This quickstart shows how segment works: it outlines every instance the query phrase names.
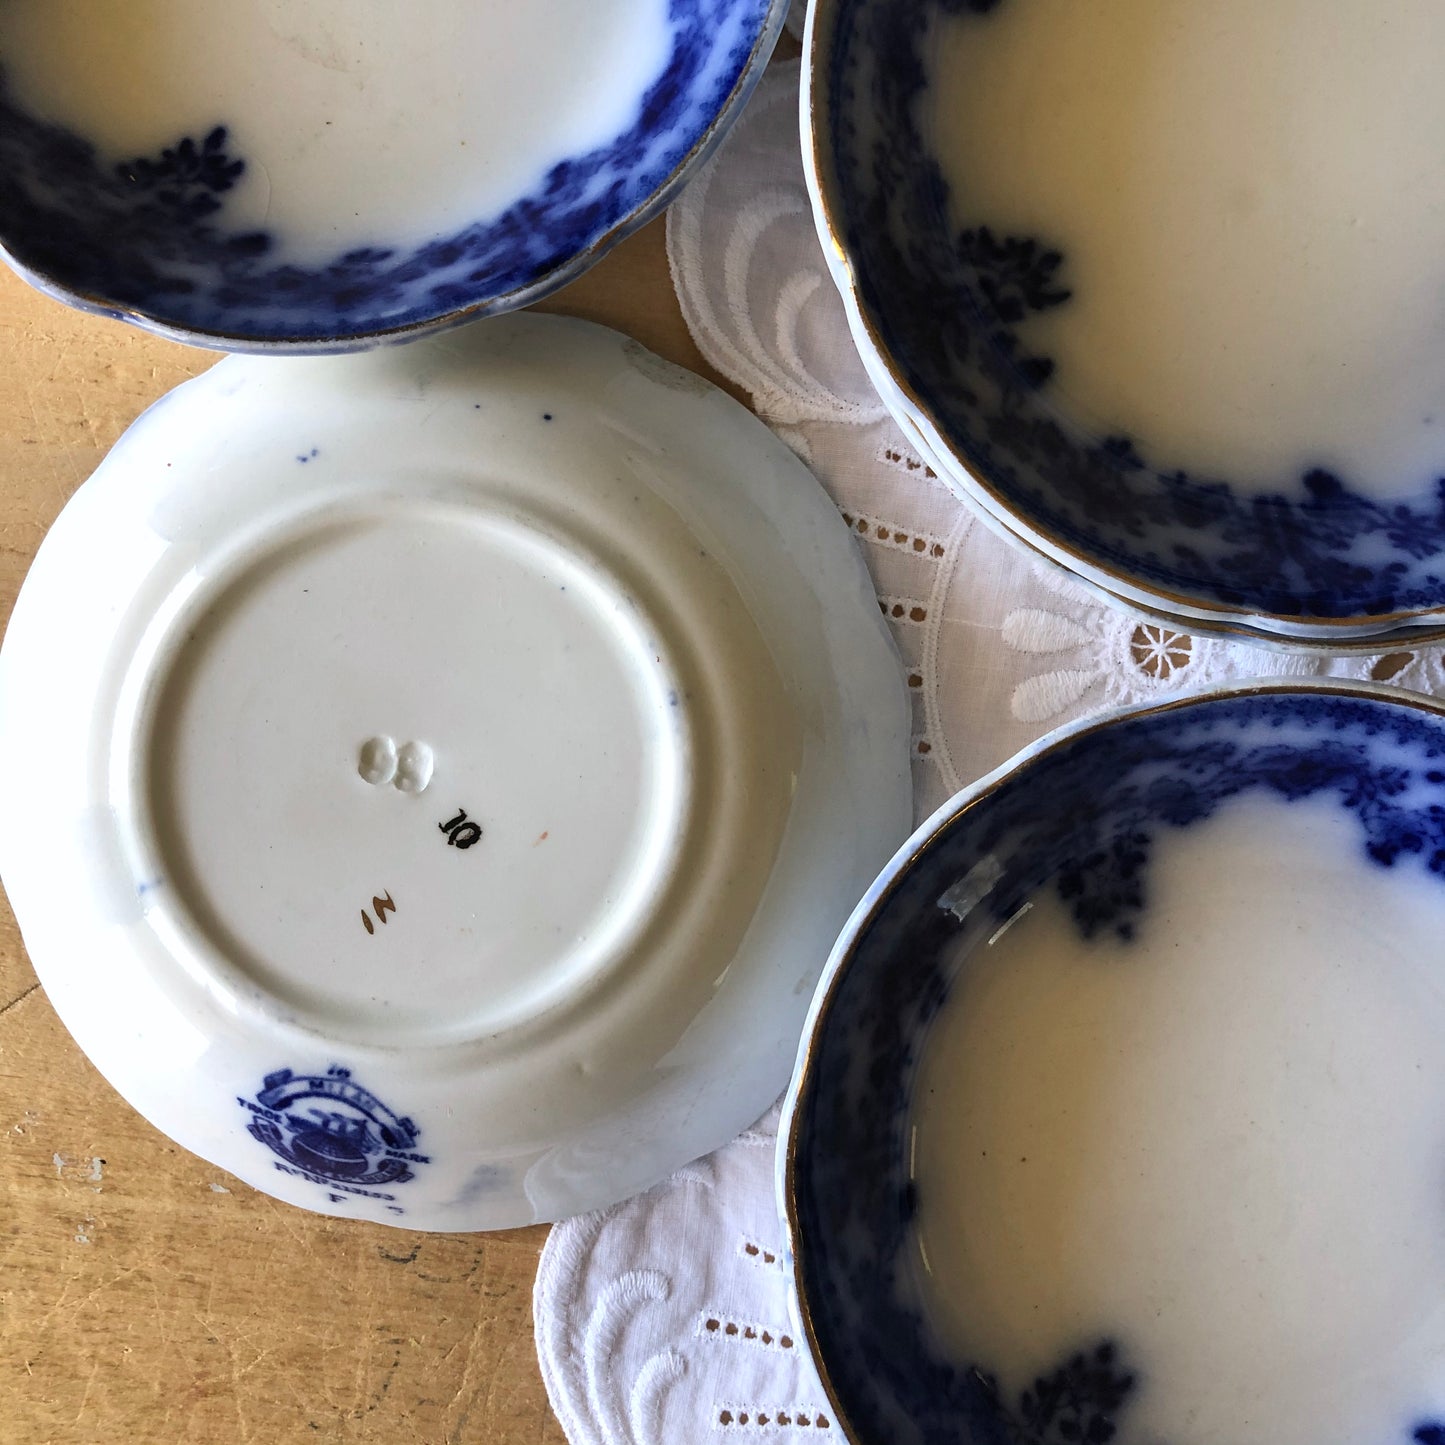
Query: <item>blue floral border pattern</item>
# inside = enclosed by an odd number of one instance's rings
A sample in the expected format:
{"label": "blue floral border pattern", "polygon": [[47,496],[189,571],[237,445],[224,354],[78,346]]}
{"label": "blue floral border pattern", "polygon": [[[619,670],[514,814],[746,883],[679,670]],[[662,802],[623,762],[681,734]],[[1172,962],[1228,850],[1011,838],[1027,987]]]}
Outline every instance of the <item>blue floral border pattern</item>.
{"label": "blue floral border pattern", "polygon": [[[1003,1412],[1010,1445],[1107,1445],[1117,1434],[1119,1417],[1134,1391],[1136,1377],[1121,1365],[1114,1342],[1103,1341],[1087,1352],[1078,1352],[1048,1374],[1039,1377],[1021,1393],[1016,1409]],[[997,1396],[997,1385],[989,1379],[985,1386]]]}
{"label": "blue floral border pattern", "polygon": [[554,166],[535,193],[457,232],[411,248],[390,246],[380,237],[313,268],[276,261],[284,237],[224,226],[225,193],[243,173],[246,157],[234,153],[223,117],[204,136],[180,138],[158,156],[114,163],[103,159],[89,141],[21,109],[0,72],[0,242],[23,268],[65,291],[122,310],[134,309],[168,326],[258,343],[326,339],[420,326],[466,309],[476,315],[557,271],[624,224],[637,221],[706,135],[751,67],[760,74],[759,43],[781,19],[780,0],[670,0],[671,53],[661,76],[642,99],[635,122],[616,140]]}
{"label": "blue floral border pattern", "polygon": [[[1091,766],[1081,771],[1070,747],[1040,759],[1029,787],[1003,788],[969,830],[970,847],[981,858],[1028,858],[1027,869],[1006,870],[988,897],[988,910],[995,924],[1010,918],[1047,881],[1071,913],[1085,939],[1109,930],[1127,942],[1147,904],[1147,868],[1160,830],[1184,828],[1211,816],[1228,801],[1247,792],[1266,792],[1285,802],[1329,796],[1356,817],[1368,860],[1385,868],[1413,858],[1445,885],[1445,731],[1435,716],[1409,713],[1385,725],[1361,723],[1346,700],[1315,698],[1302,716],[1273,697],[1241,710],[1288,732],[1277,742],[1213,723],[1210,709],[1197,722],[1104,728],[1087,742]],[[1039,807],[1039,788],[1049,800],[1046,810]],[[1328,722],[1315,717],[1324,701]],[[1307,746],[1297,731],[1306,728]]]}
{"label": "blue floral border pattern", "polygon": [[[1190,827],[1247,792],[1285,801],[1331,799],[1355,821],[1364,866],[1412,868],[1445,887],[1445,717],[1432,711],[1358,696],[1306,691],[1212,697],[1087,729],[1047,750],[955,816],[915,856],[858,938],[843,971],[831,986],[795,1113],[791,1180],[801,1292],[839,1410],[861,1442],[911,1438],[923,1445],[1054,1445],[1057,1440],[1110,1440],[1123,1410],[1150,1382],[1123,1362],[1132,1342],[1108,1337],[1109,1321],[1100,1321],[1102,1343],[1041,1378],[1015,1403],[1004,1398],[986,1361],[950,1361],[935,1344],[916,1286],[916,1185],[907,1177],[909,1102],[920,1047],[967,951],[1044,888],[1057,892],[1086,936],[1110,929],[1127,938],[1148,901],[1148,862],[1162,832]],[[1398,1438],[1445,1445],[1445,1425],[1401,1423]]]}
{"label": "blue floral border pattern", "polygon": [[1002,0],[932,0],[905,6],[882,0],[838,0],[826,66],[828,148],[841,204],[840,224],[863,308],[908,387],[923,400],[951,449],[1030,528],[1061,543],[1101,570],[1205,607],[1242,609],[1250,614],[1320,620],[1378,617],[1445,607],[1445,476],[1394,502],[1374,501],[1328,470],[1308,470],[1295,496],[1246,494],[1225,480],[1154,468],[1132,438],[1087,436],[1062,417],[1049,400],[1050,359],[1023,355],[1015,330],[1026,311],[1068,299],[1056,278],[1062,254],[1034,237],[993,237],[982,220],[957,235],[951,227],[949,186],[927,146],[920,117],[927,35],[940,16],[987,15]]}

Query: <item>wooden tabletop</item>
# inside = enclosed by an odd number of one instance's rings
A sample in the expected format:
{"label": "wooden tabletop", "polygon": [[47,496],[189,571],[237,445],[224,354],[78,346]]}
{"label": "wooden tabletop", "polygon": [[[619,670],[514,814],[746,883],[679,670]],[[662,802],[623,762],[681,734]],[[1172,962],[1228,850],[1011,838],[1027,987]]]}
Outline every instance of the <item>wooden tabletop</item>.
{"label": "wooden tabletop", "polygon": [[[175,1442],[278,1445],[317,1441],[396,1445],[540,1445],[565,1439],[545,1400],[532,1341],[531,1291],[545,1227],[466,1237],[426,1235],[323,1218],[277,1203],[167,1141],[123,1102],[71,1042],[37,982],[7,906],[0,909],[0,1186],[4,1265],[0,1278],[0,1441],[28,1445],[171,1445]],[[217,359],[123,325],[81,315],[37,294],[0,266],[0,614],[7,622],[18,588],[49,524],[128,424],[148,403]],[[718,380],[691,343],[671,288],[659,220],[543,307],[615,325],[665,357]]]}

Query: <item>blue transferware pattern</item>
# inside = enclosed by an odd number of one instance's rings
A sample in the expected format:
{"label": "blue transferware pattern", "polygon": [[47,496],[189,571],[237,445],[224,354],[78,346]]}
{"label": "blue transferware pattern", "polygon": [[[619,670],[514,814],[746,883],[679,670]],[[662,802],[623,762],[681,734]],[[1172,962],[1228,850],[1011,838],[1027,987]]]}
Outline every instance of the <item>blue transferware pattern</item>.
{"label": "blue transferware pattern", "polygon": [[235,148],[223,116],[203,135],[180,137],[155,157],[103,158],[89,141],[24,111],[16,104],[0,71],[0,247],[28,278],[67,301],[226,349],[267,349],[286,342],[301,350],[350,350],[523,305],[567,282],[659,211],[721,136],[760,76],[787,9],[786,0],[671,0],[672,50],[663,73],[644,97],[634,124],[614,141],[554,166],[536,193],[519,199],[499,215],[479,217],[458,233],[406,248],[376,236],[317,267],[286,264],[275,259],[284,237],[226,225],[226,195],[250,159]]}
{"label": "blue transferware pattern", "polygon": [[421,1131],[412,1119],[399,1116],[353,1078],[349,1069],[335,1064],[323,1074],[304,1074],[285,1067],[266,1076],[254,1099],[241,1097],[237,1101],[248,1116],[247,1131],[275,1155],[274,1168],[322,1186],[330,1203],[342,1203],[349,1194],[384,1201],[392,1214],[404,1214],[390,1190],[415,1178],[414,1167],[430,1164],[430,1157],[415,1151]]}
{"label": "blue transferware pattern", "polygon": [[[908,1179],[906,1137],[913,1074],[927,1029],[947,994],[962,949],[989,936],[1036,892],[1052,888],[1067,905],[1084,937],[1112,928],[1125,938],[1148,901],[1149,859],[1161,835],[1207,818],[1242,793],[1264,792],[1286,801],[1330,798],[1357,821],[1362,866],[1416,868],[1445,882],[1445,717],[1436,710],[1321,688],[1221,695],[1143,712],[1074,734],[1044,751],[936,829],[888,888],[830,982],[794,1108],[787,1182],[800,1290],[835,1401],[857,1445],[1050,1445],[1111,1440],[1147,1380],[1129,1364],[1129,1342],[1106,1334],[1039,1378],[1018,1400],[1004,1399],[985,1360],[953,1363],[934,1347],[913,1287],[915,1187]],[[1385,1421],[1380,1438],[1445,1445],[1445,1424]]]}
{"label": "blue transferware pattern", "polygon": [[929,0],[904,6],[888,0],[837,0],[822,59],[823,135],[838,211],[835,220],[850,259],[860,305],[886,357],[952,451],[1008,512],[1098,573],[1184,605],[1307,622],[1376,619],[1445,607],[1445,476],[1421,486],[1419,494],[1379,503],[1359,493],[1346,478],[1318,469],[1304,470],[1295,494],[1253,495],[1218,479],[1160,468],[1148,459],[1147,439],[1088,436],[1059,414],[1050,397],[1051,359],[1025,354],[1015,329],[1029,312],[1068,302],[1067,247],[992,232],[984,216],[957,235],[950,221],[950,189],[920,130],[920,96],[927,85],[926,36],[940,16],[986,15],[1004,0]]}

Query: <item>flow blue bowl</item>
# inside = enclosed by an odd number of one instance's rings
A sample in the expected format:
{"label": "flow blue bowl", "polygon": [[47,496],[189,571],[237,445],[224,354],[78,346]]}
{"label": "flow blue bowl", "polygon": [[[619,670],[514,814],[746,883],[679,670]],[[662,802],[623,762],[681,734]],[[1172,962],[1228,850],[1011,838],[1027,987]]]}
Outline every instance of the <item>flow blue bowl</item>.
{"label": "flow blue bowl", "polygon": [[864,363],[895,418],[951,486],[1009,540],[1064,567],[1113,600],[1199,631],[1256,630],[1281,641],[1320,646],[1427,627],[1434,638],[1445,621],[1445,483],[1382,501],[1320,467],[1304,472],[1293,489],[1262,495],[1228,477],[1190,474],[1158,464],[1147,439],[1093,434],[1053,401],[1051,358],[1030,354],[1018,331],[1027,315],[1068,300],[1067,252],[1040,238],[1009,234],[994,217],[957,205],[923,120],[930,81],[930,35],[940,20],[971,11],[985,25],[999,0],[811,0],[804,67],[804,155],[817,224]]}
{"label": "flow blue bowl", "polygon": [[[1127,932],[1148,907],[1151,860],[1175,835],[1252,794],[1290,805],[1338,806],[1357,837],[1359,867],[1419,870],[1445,888],[1445,705],[1396,689],[1323,683],[1260,683],[1075,725],[1049,736],[947,804],[906,843],[854,911],[818,986],[780,1128],[777,1187],[791,1254],[793,1306],[844,1435],[856,1445],[1102,1445],[1121,1431],[1138,1381],[1133,1362],[1102,1333],[1054,1363],[1023,1399],[1004,1392],[994,1361],[953,1358],[937,1344],[920,1290],[913,1223],[920,1203],[909,1147],[914,1084],[925,1035],[970,957],[1041,893],[1054,892],[1084,936]],[[1434,1445],[1445,1439],[1445,1421],[1415,1419],[1405,1399],[1395,1426],[1386,1420],[1377,1438]],[[1079,1408],[1040,1422],[1040,1401],[1049,1396],[1073,1399]]]}
{"label": "flow blue bowl", "polygon": [[[145,158],[104,156],[92,141],[22,109],[5,79],[6,57],[0,55],[0,255],[34,286],[83,310],[123,319],[182,342],[232,351],[348,351],[396,341],[529,304],[574,279],[663,208],[723,137],[762,73],[788,8],[787,0],[669,0],[669,56],[626,130],[604,144],[556,163],[532,193],[518,196],[498,214],[478,215],[456,231],[418,244],[397,244],[380,234],[316,264],[289,264],[275,259],[286,236],[227,223],[227,192],[244,167],[266,165],[267,156],[237,154],[223,118]],[[499,63],[494,57],[451,57],[454,64]]]}

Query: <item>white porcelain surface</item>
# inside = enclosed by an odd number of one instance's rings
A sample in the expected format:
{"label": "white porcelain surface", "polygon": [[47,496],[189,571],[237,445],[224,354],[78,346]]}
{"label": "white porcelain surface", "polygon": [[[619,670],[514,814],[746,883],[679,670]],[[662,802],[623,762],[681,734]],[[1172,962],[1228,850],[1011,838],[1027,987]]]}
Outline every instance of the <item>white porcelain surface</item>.
{"label": "white porcelain surface", "polygon": [[147,156],[223,122],[261,165],[247,167],[226,194],[227,220],[239,228],[275,230],[285,260],[310,265],[381,236],[394,245],[415,245],[462,228],[474,216],[496,214],[535,189],[554,165],[612,141],[632,124],[639,99],[661,75],[671,52],[667,0],[555,0],[522,6],[491,0],[430,0],[423,24],[412,9],[383,0],[251,0],[223,5],[172,0],[89,0],[85,6],[42,0],[10,0],[0,11],[0,46],[17,103],[93,141],[107,156]]}
{"label": "white porcelain surface", "polygon": [[1432,141],[1445,127],[1445,102],[1429,60],[1445,50],[1445,12],[1431,0],[1393,0],[1384,23],[1379,0],[1331,0],[1325,25],[1316,0],[1212,0],[1102,0],[1095,6],[996,5],[982,24],[975,6],[936,17],[920,120],[948,185],[951,222],[958,233],[986,219],[1016,235],[1045,236],[1061,257],[1051,279],[1073,295],[1029,314],[1018,332],[1030,355],[1047,354],[1055,366],[1046,390],[1056,406],[1095,436],[1131,436],[1157,466],[1227,481],[1243,495],[1291,495],[1309,466],[1328,466],[1360,495],[1390,505],[1434,482],[1443,458],[1436,417],[1445,413],[1445,357],[1438,343],[1438,256],[1445,247],[1445,186]]}
{"label": "white porcelain surface", "polygon": [[176,1140],[277,1197],[324,1212],[444,1231],[508,1226],[600,1206],[648,1185],[756,1119],[783,1086],[811,989],[838,926],[909,826],[908,716],[899,667],[855,547],[827,497],[793,455],[735,402],[614,333],[579,322],[519,315],[400,351],[333,359],[228,360],[151,408],[63,512],[23,588],[0,659],[0,739],[34,764],[16,773],[0,829],[0,871],[45,989],[76,1038],[123,1095]]}
{"label": "white porcelain surface", "polygon": [[1445,1351],[1445,1240],[1439,1226],[1439,1121],[1445,1105],[1444,998],[1436,971],[1445,913],[1445,888],[1425,869],[1370,867],[1355,818],[1333,798],[1292,802],[1248,794],[1199,825],[1159,838],[1148,872],[1146,914],[1129,941],[1106,929],[1084,941],[1066,905],[1042,890],[1015,925],[967,960],[921,1047],[911,1119],[920,1297],[940,1340],[954,1358],[988,1360],[1007,1399],[1107,1327],[1148,1382],[1119,1414],[1119,1441],[1227,1441],[1243,1445],[1310,1445],[1349,1440],[1409,1438],[1410,1411],[1439,1405],[1438,1364]]}

